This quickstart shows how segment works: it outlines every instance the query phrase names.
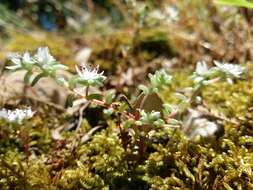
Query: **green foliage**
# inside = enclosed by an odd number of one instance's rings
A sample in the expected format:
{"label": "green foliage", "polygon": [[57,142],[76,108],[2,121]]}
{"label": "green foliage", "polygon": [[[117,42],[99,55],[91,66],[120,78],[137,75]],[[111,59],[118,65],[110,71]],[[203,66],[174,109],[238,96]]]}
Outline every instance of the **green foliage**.
{"label": "green foliage", "polygon": [[162,113],[153,111],[150,113],[146,113],[143,109],[140,114],[141,114],[140,120],[135,122],[136,125],[149,125],[162,126],[166,123],[161,119],[161,114]]}
{"label": "green foliage", "polygon": [[216,3],[222,5],[238,6],[239,7],[251,8],[252,9],[253,7],[253,3],[250,2],[246,0],[217,0]]}
{"label": "green foliage", "polygon": [[162,90],[162,89],[170,84],[173,77],[168,74],[167,74],[165,70],[160,70],[162,71],[156,71],[154,75],[150,74],[149,75],[150,82],[150,86],[148,87],[144,85],[141,85],[140,84],[139,89],[143,91],[144,94],[151,94],[155,92],[156,93],[159,91],[157,90]]}

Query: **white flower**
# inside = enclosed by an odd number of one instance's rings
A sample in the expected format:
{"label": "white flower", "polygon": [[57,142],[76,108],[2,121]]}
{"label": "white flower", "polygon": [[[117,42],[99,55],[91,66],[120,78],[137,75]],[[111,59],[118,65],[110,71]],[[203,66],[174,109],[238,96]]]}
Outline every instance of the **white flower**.
{"label": "white flower", "polygon": [[24,67],[27,69],[31,69],[31,67],[35,62],[33,58],[32,58],[28,52],[27,52],[22,55],[14,53],[15,54],[10,54],[9,53],[8,58],[13,64],[14,62],[14,65],[8,66],[6,68],[11,70],[15,70],[20,69]]}
{"label": "white flower", "polygon": [[231,78],[240,78],[241,76],[245,71],[245,67],[238,65],[226,63],[223,63],[223,64],[217,61],[214,61],[214,65],[215,64],[217,69],[226,75],[226,77]]}
{"label": "white flower", "polygon": [[12,111],[13,110],[8,110],[4,109],[0,110],[0,118],[2,118],[9,121],[10,122],[18,123],[21,124],[23,120],[31,118],[34,114],[35,112],[32,111],[30,107],[26,109],[16,109]]}
{"label": "white flower", "polygon": [[176,6],[167,6],[166,5],[165,10],[166,15],[168,15],[170,19],[174,21],[178,21],[179,19],[179,15],[178,10]]}
{"label": "white flower", "polygon": [[212,69],[209,69],[206,62],[204,61],[201,61],[197,62],[196,68],[194,73],[191,77],[194,81],[194,83],[199,84],[197,83],[201,83],[205,84],[203,82],[207,81],[210,76],[211,76],[213,72]]}
{"label": "white flower", "polygon": [[209,71],[207,64],[205,61],[201,61],[197,62],[197,64],[195,72],[199,75],[204,75],[208,73]]}
{"label": "white flower", "polygon": [[35,57],[36,63],[37,61],[38,66],[42,67],[45,71],[51,73],[51,74],[55,72],[55,71],[59,69],[66,70],[68,69],[68,67],[62,64],[59,64],[56,60],[50,53],[48,47],[41,47],[39,48],[38,48],[37,52],[34,57]]}
{"label": "white flower", "polygon": [[39,49],[38,47],[37,53],[33,56],[32,56],[27,52],[22,55],[22,56],[18,54],[11,54],[10,53],[9,58],[14,65],[8,66],[5,68],[13,70],[22,69],[24,69],[30,71],[32,71],[34,67],[33,68],[34,65],[38,66],[42,70],[45,75],[50,75],[55,77],[56,71],[59,69],[67,70],[69,68],[68,67],[57,62],[53,56],[49,53],[49,49],[46,47],[42,48],[41,46]]}
{"label": "white flower", "polygon": [[32,58],[28,52],[25,52],[23,55],[22,59],[23,63],[28,64],[34,64],[35,62],[33,58]]}
{"label": "white flower", "polygon": [[15,65],[8,66],[6,67],[7,69],[14,70],[22,68],[21,65],[21,56],[18,54],[9,54],[7,58]]}
{"label": "white flower", "polygon": [[43,65],[50,65],[51,63],[56,61],[53,56],[49,53],[49,51],[48,47],[40,47],[39,49],[38,47],[37,53],[35,55],[36,61],[37,59],[38,64]]}
{"label": "white flower", "polygon": [[93,69],[86,65],[78,65],[80,66],[76,66],[76,70],[79,76],[79,83],[86,85],[101,85],[102,83],[106,78],[103,74],[103,70],[101,73],[98,73],[99,67],[97,67],[94,69]]}

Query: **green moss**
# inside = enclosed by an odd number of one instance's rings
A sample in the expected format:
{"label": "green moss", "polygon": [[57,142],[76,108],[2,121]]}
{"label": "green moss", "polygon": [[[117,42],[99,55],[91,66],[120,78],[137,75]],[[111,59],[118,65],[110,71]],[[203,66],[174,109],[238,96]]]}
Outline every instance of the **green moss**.
{"label": "green moss", "polygon": [[141,51],[145,51],[149,53],[153,56],[157,56],[162,55],[170,57],[172,57],[176,55],[176,50],[168,32],[166,28],[164,29],[161,27],[155,29],[154,28],[150,29],[143,29],[139,31],[138,36],[136,36],[137,40],[136,38],[134,45],[136,46],[134,48],[137,50]]}
{"label": "green moss", "polygon": [[94,50],[91,57],[91,61],[102,67],[110,72],[115,73],[118,64],[122,69],[126,69],[130,65],[135,67],[144,62],[149,61],[159,56],[172,57],[176,55],[176,49],[170,35],[165,28],[158,27],[160,28],[142,28],[137,32],[135,28],[131,30],[122,31],[113,33],[100,39],[98,43],[101,45],[97,46],[97,44],[91,44]]}
{"label": "green moss", "polygon": [[[142,160],[135,160],[130,150],[123,148],[119,134],[118,128],[114,120],[107,120],[107,126],[93,135],[89,141],[72,150],[73,141],[80,135],[85,133],[92,128],[86,120],[79,134],[74,131],[67,131],[62,133],[64,140],[53,140],[51,134],[55,127],[64,123],[66,118],[57,116],[57,112],[43,106],[33,119],[22,126],[12,126],[2,122],[0,126],[1,141],[0,157],[0,184],[6,189],[25,187],[27,189],[82,189],[86,190],[93,189],[110,189],[114,190],[121,189],[129,190],[133,188],[143,190],[149,189],[153,190],[168,189],[250,189],[253,185],[252,169],[253,165],[252,158],[253,154],[252,149],[253,138],[251,110],[253,85],[250,81],[252,68],[248,66],[248,72],[244,80],[237,80],[233,85],[221,82],[209,86],[202,92],[203,100],[213,111],[237,121],[238,126],[224,121],[224,133],[220,137],[204,138],[194,141],[187,139],[180,129],[170,129],[162,131],[157,130],[154,135],[158,140],[147,141],[148,146]],[[189,78],[189,71],[182,70],[174,75],[173,84],[160,95],[166,103],[177,103],[177,100],[172,92],[180,90],[193,84]],[[24,146],[27,141],[26,134],[28,136],[30,158],[28,160]]]}
{"label": "green moss", "polygon": [[27,33],[23,34],[17,33],[11,33],[9,37],[9,41],[4,44],[6,44],[3,49],[3,50],[0,54],[0,59],[4,59],[6,55],[6,53],[13,52],[18,52],[22,53],[26,51],[34,51],[39,47],[49,47],[50,51],[51,52],[53,56],[55,56],[57,60],[73,69],[75,65],[74,56],[73,58],[74,52],[71,51],[71,44],[69,39],[69,41],[59,35],[53,34],[54,33],[50,34],[40,32],[34,33],[36,32],[32,33]]}
{"label": "green moss", "polygon": [[[53,140],[51,134],[55,126],[59,126],[66,118],[54,117],[53,110],[49,111],[45,106],[42,112],[38,112],[34,118],[23,126],[16,126],[15,130],[9,125],[2,122],[0,129],[1,139],[0,183],[4,190],[13,188],[20,189],[56,189],[82,189],[86,190],[93,189],[127,189],[153,190],[168,189],[250,189],[253,185],[252,169],[253,165],[252,156],[252,145],[253,141],[252,122],[250,111],[252,100],[252,84],[247,80],[237,81],[232,85],[221,82],[207,87],[202,93],[203,99],[209,106],[230,119],[234,118],[239,122],[239,126],[224,122],[224,133],[218,138],[201,139],[194,141],[188,140],[179,129],[171,129],[167,132],[159,130],[153,135],[158,138],[167,136],[164,140],[150,141],[143,161],[132,160],[130,149],[124,150],[119,137],[117,126],[113,120],[107,122],[108,126],[91,137],[91,140],[81,145],[73,152],[71,148],[73,140],[77,137],[75,130],[61,133],[66,140]],[[161,94],[166,103],[177,102],[172,93],[174,90],[178,90],[190,85],[192,81],[186,80],[189,75],[185,70],[176,73],[171,87]],[[28,132],[30,139],[30,157],[28,161],[23,146],[26,141],[19,134],[22,130]],[[91,126],[86,122],[82,128],[82,133],[87,132]],[[251,77],[251,67],[248,72],[246,79]],[[47,115],[50,111],[51,116]]]}
{"label": "green moss", "polygon": [[246,124],[252,126],[253,123],[251,111],[253,104],[253,99],[252,95],[253,91],[253,85],[250,79],[251,78],[252,66],[247,66],[248,70],[248,74],[246,75],[244,80],[238,80],[232,85],[225,82],[220,82],[211,86],[205,91],[202,92],[204,99],[210,108],[222,114],[231,119],[237,120],[242,124]]}
{"label": "green moss", "polygon": [[172,82],[169,87],[160,93],[161,98],[166,102],[168,103],[175,104],[179,103],[179,100],[175,95],[176,92],[182,92],[183,89],[188,87],[192,86],[193,82],[190,80],[190,76],[192,69],[192,68],[187,67],[183,69],[177,69],[171,73],[172,77],[173,75]]}

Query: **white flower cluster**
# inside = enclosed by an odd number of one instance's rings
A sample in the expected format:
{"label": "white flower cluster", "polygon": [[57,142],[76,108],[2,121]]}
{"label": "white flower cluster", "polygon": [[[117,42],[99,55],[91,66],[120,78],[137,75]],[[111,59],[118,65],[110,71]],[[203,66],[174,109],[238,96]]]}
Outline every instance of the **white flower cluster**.
{"label": "white flower cluster", "polygon": [[[24,77],[25,82],[33,86],[34,85],[43,77],[48,77],[48,76],[56,80],[59,84],[63,85],[67,85],[65,79],[57,76],[57,70],[67,70],[68,68],[67,66],[63,65],[56,61],[56,60],[50,53],[48,48],[46,47],[40,47],[35,55],[31,55],[27,52],[22,55],[18,54],[9,54],[8,59],[14,64],[5,68],[12,70],[20,70],[22,69],[27,71],[25,76]],[[34,74],[34,70],[39,72],[37,76],[33,78],[32,82],[31,79],[33,74]]]}
{"label": "white flower cluster", "polygon": [[9,54],[7,58],[15,65],[7,66],[6,68],[11,70],[15,70],[22,69],[24,67],[29,70],[29,69],[33,69],[31,67],[34,63],[35,65],[35,61],[33,60],[28,52],[27,52],[22,55],[15,53],[13,53]]}
{"label": "white flower cluster", "polygon": [[40,47],[39,49],[38,47],[37,53],[33,56],[31,55],[27,52],[22,55],[18,54],[10,54],[8,57],[8,59],[15,65],[8,66],[5,68],[12,70],[24,69],[28,70],[32,70],[34,65],[35,65],[49,72],[49,71],[53,72],[57,70],[58,69],[68,69],[68,67],[58,63],[53,56],[49,53],[49,49],[46,47]]}
{"label": "white flower cluster", "polygon": [[215,81],[211,80],[212,79],[216,77],[223,78],[221,79],[226,79],[229,83],[233,83],[232,79],[240,78],[245,71],[245,67],[238,65],[226,63],[221,63],[217,61],[214,61],[215,67],[209,68],[208,67],[206,62],[202,61],[197,63],[196,69],[193,75],[192,74],[192,78],[195,84],[199,84],[201,83],[205,85],[209,84]]}
{"label": "white flower cluster", "polygon": [[77,80],[78,83],[88,86],[99,86],[104,82],[106,78],[103,74],[103,70],[100,74],[99,71],[99,67],[97,67],[93,69],[88,66],[89,65],[82,65],[76,66],[76,70],[79,76]]}
{"label": "white flower cluster", "polygon": [[29,119],[33,116],[35,112],[32,111],[30,107],[26,109],[18,109],[12,110],[8,110],[4,108],[5,109],[0,110],[0,118],[7,120],[7,121],[16,123],[21,124],[25,119]]}
{"label": "white flower cluster", "polygon": [[221,63],[217,61],[214,61],[215,66],[216,64],[216,69],[224,75],[224,77],[229,78],[227,79],[240,78],[245,71],[245,68],[243,66],[237,65],[226,63]]}
{"label": "white flower cluster", "polygon": [[[66,87],[74,87],[79,84],[83,86],[101,86],[106,78],[103,74],[103,72],[99,72],[99,67],[92,68],[87,65],[83,64],[76,66],[77,75],[73,76],[69,81],[66,81],[64,77],[58,75],[57,70],[67,70],[68,67],[57,62],[55,58],[51,55],[47,47],[40,47],[34,55],[31,55],[27,52],[22,55],[18,54],[12,54],[8,56],[9,60],[14,64],[5,68],[12,70],[17,70],[22,69],[27,71],[24,77],[25,82],[33,86],[43,77],[51,77],[59,84]],[[35,76],[34,71],[37,71]]]}

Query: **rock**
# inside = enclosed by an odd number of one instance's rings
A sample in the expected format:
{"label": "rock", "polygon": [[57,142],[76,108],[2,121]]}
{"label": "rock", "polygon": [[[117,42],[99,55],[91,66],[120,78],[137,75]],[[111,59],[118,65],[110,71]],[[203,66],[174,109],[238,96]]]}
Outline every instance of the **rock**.
{"label": "rock", "polygon": [[188,109],[188,112],[184,120],[183,125],[183,130],[187,136],[191,139],[195,139],[197,137],[206,137],[219,136],[219,133],[223,133],[223,126],[218,122],[217,118],[213,117],[209,115],[206,115],[199,111],[198,110]]}
{"label": "rock", "polygon": [[82,63],[86,63],[84,64],[88,63],[88,60],[92,52],[92,49],[88,48],[84,48],[80,50],[77,54],[75,58],[75,61],[80,64]]}
{"label": "rock", "polygon": [[[67,90],[64,88],[58,85],[53,79],[49,78],[43,78],[33,87],[27,87],[25,90],[25,85],[23,80],[25,73],[25,71],[18,71],[14,72],[4,72],[0,77],[0,103],[3,104],[7,103],[10,104],[17,103],[23,96],[38,100],[55,104],[63,108],[64,108],[65,103],[67,98]],[[67,79],[71,77],[72,74],[66,71],[60,71],[59,74],[65,78]]]}

